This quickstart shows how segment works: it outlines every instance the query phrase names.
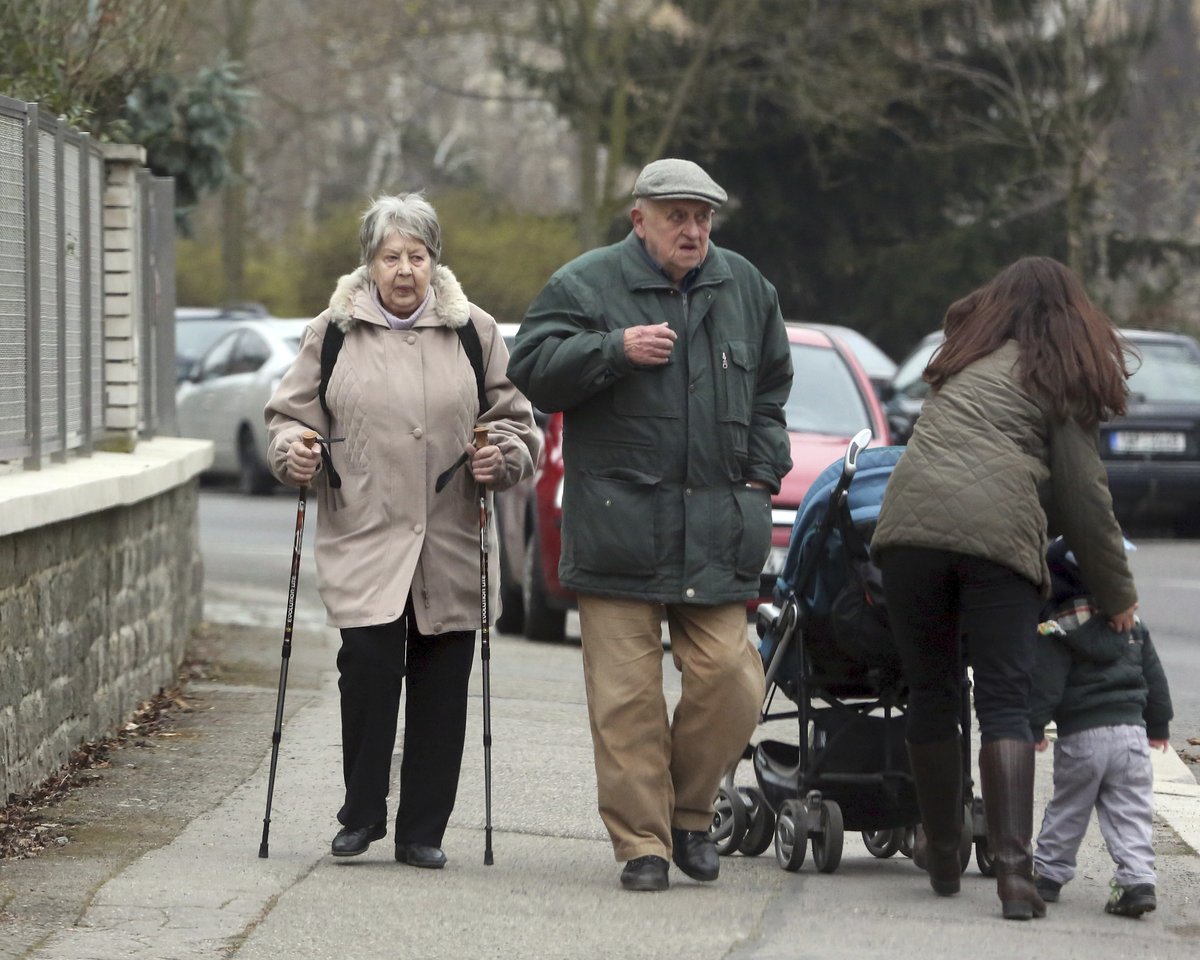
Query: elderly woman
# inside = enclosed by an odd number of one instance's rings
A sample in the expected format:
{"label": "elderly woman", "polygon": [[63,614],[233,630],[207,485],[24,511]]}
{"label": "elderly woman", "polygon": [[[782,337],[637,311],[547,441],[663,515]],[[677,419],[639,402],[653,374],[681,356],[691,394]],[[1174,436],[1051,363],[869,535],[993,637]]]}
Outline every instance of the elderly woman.
{"label": "elderly woman", "polygon": [[[329,307],[306,327],[298,356],[266,406],[271,472],[288,485],[312,485],[319,505],[315,550],[319,587],[330,625],[340,629],[339,668],[345,792],[331,853],[341,857],[358,855],[387,833],[387,801],[402,682],[407,677],[403,754],[394,838],[396,860],[420,867],[440,868],[447,862],[441,844],[456,796],[465,732],[468,683],[480,619],[478,484],[502,490],[530,475],[541,444],[529,403],[506,379],[507,348],[493,318],[468,300],[452,271],[439,263],[442,247],[438,215],[418,193],[380,198],[362,215],[360,267],[337,283]],[[466,349],[469,338],[456,328],[472,324],[482,353],[481,379]],[[310,429],[332,443],[311,450],[300,439]],[[489,442],[477,450],[471,443],[475,424],[487,426]],[[327,337],[335,344],[341,331],[340,350],[322,352]],[[465,458],[467,468],[449,471]]]}

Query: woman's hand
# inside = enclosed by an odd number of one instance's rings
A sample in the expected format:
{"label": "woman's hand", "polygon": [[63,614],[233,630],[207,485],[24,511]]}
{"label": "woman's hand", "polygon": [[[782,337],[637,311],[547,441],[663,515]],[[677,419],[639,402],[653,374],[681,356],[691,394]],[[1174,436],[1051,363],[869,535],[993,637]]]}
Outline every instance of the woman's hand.
{"label": "woman's hand", "polygon": [[1136,603],[1126,610],[1120,613],[1112,615],[1108,619],[1109,626],[1116,632],[1124,633],[1132,630],[1135,622],[1134,614],[1138,607]]}
{"label": "woman's hand", "polygon": [[305,445],[302,440],[295,440],[289,445],[286,455],[287,479],[296,486],[308,486],[320,465],[320,454],[319,447],[315,444],[311,447]]}
{"label": "woman's hand", "polygon": [[1148,743],[1151,748],[1166,753],[1169,749],[1169,740],[1165,739],[1149,739]]}
{"label": "woman's hand", "polygon": [[485,485],[494,484],[500,481],[504,476],[505,466],[502,452],[498,446],[488,444],[477,449],[472,445],[467,445],[466,450],[470,456],[468,462],[472,475],[477,483]]}
{"label": "woman's hand", "polygon": [[1033,745],[1036,752],[1044,752],[1048,747],[1049,743],[1047,738],[1044,737]]}

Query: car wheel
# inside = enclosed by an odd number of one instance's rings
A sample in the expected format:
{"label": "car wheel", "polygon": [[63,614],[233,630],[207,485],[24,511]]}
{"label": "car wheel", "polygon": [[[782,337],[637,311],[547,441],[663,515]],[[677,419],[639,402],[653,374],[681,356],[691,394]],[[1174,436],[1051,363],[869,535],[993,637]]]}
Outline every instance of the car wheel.
{"label": "car wheel", "polygon": [[560,642],[565,639],[566,611],[552,608],[548,603],[540,553],[540,539],[535,525],[526,543],[522,584],[524,625],[524,636],[533,640]]}
{"label": "car wheel", "polygon": [[502,608],[502,612],[496,621],[496,627],[500,632],[520,635],[524,629],[524,602],[522,584],[511,582],[514,578],[505,572],[505,564],[500,563],[500,596]]}
{"label": "car wheel", "polygon": [[244,428],[239,432],[238,445],[238,482],[240,492],[249,495],[265,495],[273,493],[277,485],[277,481],[267,469],[258,452],[249,428]]}

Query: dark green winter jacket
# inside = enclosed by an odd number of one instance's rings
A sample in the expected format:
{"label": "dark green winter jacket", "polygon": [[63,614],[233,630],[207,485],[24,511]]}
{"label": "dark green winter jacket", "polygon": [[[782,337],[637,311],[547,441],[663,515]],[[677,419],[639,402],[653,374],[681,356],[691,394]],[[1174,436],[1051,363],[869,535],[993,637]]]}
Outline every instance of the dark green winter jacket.
{"label": "dark green winter jacket", "polygon": [[[760,575],[771,544],[771,493],[745,485],[755,479],[774,491],[792,465],[783,409],[793,379],[790,349],[774,288],[746,259],[713,245],[685,294],[654,267],[634,232],[622,242],[585,253],[558,270],[530,306],[517,337],[508,368],[509,378],[544,412],[564,411],[561,583],[579,592],[673,603],[715,604],[750,599],[758,594]],[[625,357],[623,335],[628,326],[667,322],[678,336],[669,364],[638,369]]]}
{"label": "dark green winter jacket", "polygon": [[1095,430],[1087,430],[1075,419],[1060,420],[1050,414],[1023,388],[1017,372],[1018,344],[1010,342],[956,374],[926,400],[914,432],[889,481],[871,547],[875,556],[896,545],[936,548],[981,557],[1014,570],[1048,593],[1051,580],[1045,559],[1049,537],[1061,533],[1076,555],[1083,580],[1088,583],[1102,612],[1112,615],[1129,609],[1138,598],[1127,563],[1122,532],[1114,516],[1105,471],[1097,450]]}
{"label": "dark green winter jacket", "polygon": [[1173,712],[1166,676],[1147,630],[1138,622],[1130,633],[1114,632],[1102,617],[1094,616],[1064,636],[1039,636],[1030,717],[1035,740],[1042,740],[1046,724],[1053,718],[1059,736],[1107,725],[1145,725],[1149,739],[1167,739]]}

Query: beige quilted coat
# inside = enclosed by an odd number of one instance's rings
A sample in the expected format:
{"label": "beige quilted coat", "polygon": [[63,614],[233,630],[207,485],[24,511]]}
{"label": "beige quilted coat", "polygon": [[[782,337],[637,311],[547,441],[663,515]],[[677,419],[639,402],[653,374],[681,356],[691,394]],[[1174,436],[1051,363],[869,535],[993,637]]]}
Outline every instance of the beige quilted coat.
{"label": "beige quilted coat", "polygon": [[1015,372],[1018,345],[1012,341],[963,370],[926,401],[913,435],[888,484],[871,548],[876,555],[897,544],[959,551],[1007,566],[1048,592],[1050,579],[1045,557],[1049,534],[1062,534],[1075,553],[1085,580],[1105,614],[1126,611],[1137,599],[1094,434],[1073,420],[1058,421],[1047,415],[1021,385]]}
{"label": "beige quilted coat", "polygon": [[[477,421],[489,426],[489,439],[503,451],[507,477],[496,489],[504,489],[531,475],[542,442],[529,403],[507,380],[508,351],[492,317],[470,303],[450,270],[440,265],[433,276],[431,302],[412,330],[391,330],[375,300],[364,267],[341,279],[327,309],[306,327],[298,356],[267,404],[268,462],[275,476],[284,479],[286,448],[309,427],[323,437],[346,438],[330,449],[343,486],[332,490],[324,470],[315,477],[311,491],[318,504],[315,552],[319,588],[330,626],[347,627],[391,622],[401,615],[411,588],[418,628],[426,635],[480,628],[479,511],[475,485],[465,464],[441,493],[435,493],[434,480],[462,454]],[[347,333],[326,392],[333,422],[328,421],[318,399],[321,345],[329,323],[336,323]],[[454,328],[469,321],[475,324],[482,344],[488,410],[479,415],[475,375]],[[490,559],[492,623],[499,614],[497,558],[493,549]]]}

